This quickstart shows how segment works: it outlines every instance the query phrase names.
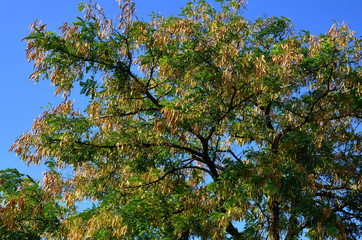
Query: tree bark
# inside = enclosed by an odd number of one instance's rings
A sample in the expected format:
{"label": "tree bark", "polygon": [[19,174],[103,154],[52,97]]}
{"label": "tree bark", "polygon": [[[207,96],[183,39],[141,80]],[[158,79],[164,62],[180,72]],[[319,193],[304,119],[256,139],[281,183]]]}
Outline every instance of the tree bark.
{"label": "tree bark", "polygon": [[280,219],[279,218],[280,212],[279,201],[273,198],[271,198],[269,204],[269,208],[270,212],[269,217],[269,226],[268,230],[269,234],[269,238],[272,240],[278,240],[280,239],[279,228],[279,223]]}
{"label": "tree bark", "polygon": [[298,226],[298,222],[297,218],[295,214],[295,210],[294,209],[296,204],[294,201],[291,205],[289,221],[289,224],[287,234],[285,238],[285,240],[290,240],[297,239],[299,233]]}
{"label": "tree bark", "polygon": [[179,239],[180,240],[189,240],[190,236],[190,235],[189,231],[185,230],[187,231],[184,231]]}
{"label": "tree bark", "polygon": [[231,222],[230,222],[227,227],[226,230],[233,238],[235,240],[241,240],[246,238],[243,238],[243,234],[238,231],[237,228],[235,228]]}

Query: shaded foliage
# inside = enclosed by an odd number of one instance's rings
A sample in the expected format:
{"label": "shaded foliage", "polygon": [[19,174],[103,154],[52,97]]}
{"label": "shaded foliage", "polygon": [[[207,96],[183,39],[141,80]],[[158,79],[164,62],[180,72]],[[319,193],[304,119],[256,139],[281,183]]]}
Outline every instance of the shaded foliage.
{"label": "shaded foliage", "polygon": [[1,239],[41,239],[42,236],[57,237],[57,232],[60,228],[60,216],[64,214],[65,210],[57,203],[55,199],[48,195],[41,187],[38,182],[34,181],[31,177],[20,173],[15,169],[0,170],[0,196],[2,200],[0,211],[0,233]]}

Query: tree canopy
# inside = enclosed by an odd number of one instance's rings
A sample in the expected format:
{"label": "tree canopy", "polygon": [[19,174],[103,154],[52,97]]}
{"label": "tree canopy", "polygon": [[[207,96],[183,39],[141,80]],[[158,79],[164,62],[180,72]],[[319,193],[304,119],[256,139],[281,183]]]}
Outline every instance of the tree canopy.
{"label": "tree canopy", "polygon": [[[27,38],[27,58],[34,63],[34,72],[29,78],[35,82],[44,79],[50,81],[64,100],[60,105],[47,110],[34,121],[32,129],[19,137],[11,148],[27,164],[45,163],[48,169],[41,184],[26,180],[28,187],[8,192],[1,206],[2,213],[12,219],[28,214],[26,229],[37,232],[37,236],[58,239],[193,239],[298,239],[304,234],[311,239],[355,239],[362,235],[362,213],[361,140],[362,92],[361,41],[346,24],[335,24],[324,34],[312,35],[307,31],[296,32],[290,20],[283,17],[266,17],[251,21],[242,17],[245,5],[239,0],[218,1],[221,7],[215,7],[204,1],[190,1],[178,16],[164,17],[156,13],[150,21],[138,20],[132,0],[119,1],[119,17],[110,20],[99,5],[91,2],[79,5],[86,15],[72,23],[64,23],[59,33],[48,31],[45,25],[37,21],[31,25],[32,31]],[[89,99],[85,112],[75,109],[70,96],[80,85],[80,93]],[[30,192],[38,193],[47,214],[39,217],[41,204],[23,203],[25,198],[32,198]],[[22,230],[25,225],[9,223],[0,218],[2,231]],[[85,200],[93,200],[94,205],[80,212],[75,206]],[[17,183],[25,177],[8,173],[0,176]],[[1,192],[8,188],[1,180]]]}

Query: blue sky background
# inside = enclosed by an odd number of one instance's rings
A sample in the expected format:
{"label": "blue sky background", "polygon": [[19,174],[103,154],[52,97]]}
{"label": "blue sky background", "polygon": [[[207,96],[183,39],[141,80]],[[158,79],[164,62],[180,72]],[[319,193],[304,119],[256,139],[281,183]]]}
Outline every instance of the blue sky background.
{"label": "blue sky background", "polygon": [[[34,178],[42,178],[42,173],[46,169],[42,166],[26,166],[13,153],[7,152],[11,145],[25,130],[29,130],[35,117],[39,116],[44,110],[40,107],[45,107],[49,102],[55,105],[61,101],[60,97],[54,98],[54,89],[47,80],[35,84],[29,81],[29,77],[32,72],[32,63],[28,63],[25,54],[26,43],[21,40],[29,34],[29,25],[37,18],[47,25],[48,30],[54,31],[66,21],[71,22],[75,20],[75,16],[83,16],[77,10],[79,1],[73,0],[52,1],[48,0],[1,0],[2,13],[0,17],[1,26],[0,41],[0,69],[1,73],[0,77],[2,90],[0,97],[1,114],[0,119],[0,170],[7,168],[17,168],[20,172],[28,174]],[[259,16],[284,16],[290,18],[294,24],[296,30],[308,30],[313,34],[325,33],[333,23],[332,19],[341,22],[346,21],[352,30],[355,30],[357,36],[362,36],[362,0],[347,0],[343,1],[337,0],[250,0],[245,13],[246,18],[253,20]],[[138,17],[146,19],[153,12],[159,12],[166,16],[180,13],[180,8],[186,4],[187,0],[135,0]],[[115,0],[98,0],[99,4],[106,9],[108,17],[114,17],[117,13],[117,4]]]}

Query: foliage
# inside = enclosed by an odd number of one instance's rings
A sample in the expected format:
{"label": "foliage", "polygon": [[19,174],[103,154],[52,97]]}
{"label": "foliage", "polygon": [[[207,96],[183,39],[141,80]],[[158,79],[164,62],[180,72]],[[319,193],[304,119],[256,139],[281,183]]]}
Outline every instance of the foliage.
{"label": "foliage", "polygon": [[64,215],[65,211],[50,195],[45,193],[43,189],[39,186],[39,182],[35,182],[31,177],[20,173],[15,169],[0,170],[0,196],[2,200],[0,208],[0,233],[1,239],[8,239],[12,240],[17,239],[41,239],[41,237],[56,237],[57,230],[60,228],[60,220],[59,216]]}
{"label": "foliage", "polygon": [[[334,24],[326,34],[315,36],[305,31],[296,33],[290,20],[284,17],[260,18],[253,22],[243,18],[242,11],[244,6],[241,1],[218,1],[222,6],[219,10],[204,1],[190,1],[180,15],[166,18],[160,15],[153,15],[150,21],[139,20],[134,15],[134,3],[128,0],[119,3],[120,14],[116,20],[107,19],[102,9],[96,4],[79,4],[86,15],[71,24],[66,23],[60,27],[61,33],[49,32],[43,24],[35,22],[28,38],[27,58],[34,63],[35,72],[29,77],[36,83],[42,78],[50,80],[65,100],[62,104],[46,111],[34,121],[33,128],[18,139],[11,149],[29,164],[45,161],[50,170],[46,174],[40,191],[45,191],[57,201],[62,198],[68,208],[73,210],[77,203],[87,199],[95,201],[93,207],[81,212],[71,211],[60,220],[59,236],[71,239],[188,239],[196,236],[205,239],[298,239],[305,230],[311,239],[354,239],[362,234],[361,213],[362,196],[361,157],[361,134],[358,129],[362,117],[361,84],[361,42],[345,24]],[[78,83],[89,102],[85,112],[73,109],[73,102],[67,99]],[[237,221],[245,222],[245,226],[242,230],[234,227]],[[73,170],[71,175],[62,176],[63,169]]]}

